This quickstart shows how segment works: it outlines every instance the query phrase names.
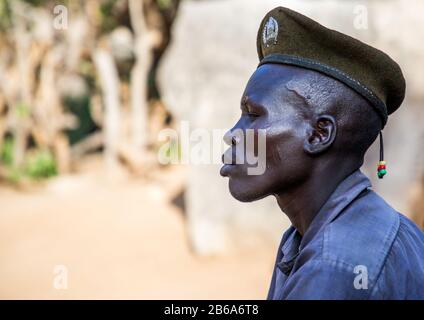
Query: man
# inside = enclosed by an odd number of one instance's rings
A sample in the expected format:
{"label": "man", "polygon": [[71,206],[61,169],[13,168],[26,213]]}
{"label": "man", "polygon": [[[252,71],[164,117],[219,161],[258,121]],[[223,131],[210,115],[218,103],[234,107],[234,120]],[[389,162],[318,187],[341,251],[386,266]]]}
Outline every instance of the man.
{"label": "man", "polygon": [[[220,174],[229,177],[229,190],[235,198],[244,202],[257,200],[270,195],[275,196],[281,209],[290,219],[292,226],[284,233],[278,252],[269,292],[268,299],[424,299],[424,234],[413,222],[397,212],[372,190],[369,180],[360,172],[365,152],[375,140],[387,122],[388,115],[394,112],[403,102],[405,91],[405,81],[398,65],[384,53],[348,36],[329,29],[302,15],[281,6],[266,14],[258,33],[257,44],[260,63],[247,85],[241,101],[241,118],[223,139],[231,146],[223,156],[224,165]],[[266,155],[257,154],[266,161],[265,172],[259,175],[247,174],[252,165],[239,162],[247,153],[258,153],[258,142],[250,149],[238,145],[247,145],[247,132],[250,128],[258,139],[261,128],[265,131]],[[378,174],[381,179],[386,172],[385,163],[381,161]]]}

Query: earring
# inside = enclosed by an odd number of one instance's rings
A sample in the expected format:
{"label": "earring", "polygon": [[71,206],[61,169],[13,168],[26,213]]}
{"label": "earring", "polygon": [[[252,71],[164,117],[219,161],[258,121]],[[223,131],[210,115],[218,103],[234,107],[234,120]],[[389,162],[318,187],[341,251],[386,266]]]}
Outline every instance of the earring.
{"label": "earring", "polygon": [[377,171],[377,175],[379,179],[381,179],[387,174],[386,163],[383,159],[384,159],[384,155],[383,142],[382,132],[380,130],[380,160],[378,164]]}

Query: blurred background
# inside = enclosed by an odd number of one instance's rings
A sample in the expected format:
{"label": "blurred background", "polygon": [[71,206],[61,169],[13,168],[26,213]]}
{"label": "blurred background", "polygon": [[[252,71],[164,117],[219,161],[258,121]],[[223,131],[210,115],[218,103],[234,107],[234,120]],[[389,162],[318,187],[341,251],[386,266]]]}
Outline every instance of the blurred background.
{"label": "blurred background", "polygon": [[326,26],[351,35],[386,52],[401,64],[407,81],[407,97],[401,108],[391,117],[385,131],[385,150],[389,173],[381,182],[374,177],[378,158],[378,143],[369,150],[363,170],[372,180],[374,188],[394,207],[424,228],[424,42],[424,2],[420,0],[372,0],[366,1],[332,0],[69,0],[0,0],[0,298],[43,299],[47,298],[176,299],[260,299],[266,297],[278,243],[289,223],[272,198],[245,205],[237,202],[229,194],[226,180],[219,176],[220,164],[162,164],[157,157],[161,150],[170,157],[183,154],[178,137],[165,142],[158,138],[163,130],[172,129],[179,134],[183,120],[191,129],[223,130],[231,127],[239,117],[239,100],[247,80],[257,66],[256,35],[262,17],[275,6],[283,5],[310,16]]}

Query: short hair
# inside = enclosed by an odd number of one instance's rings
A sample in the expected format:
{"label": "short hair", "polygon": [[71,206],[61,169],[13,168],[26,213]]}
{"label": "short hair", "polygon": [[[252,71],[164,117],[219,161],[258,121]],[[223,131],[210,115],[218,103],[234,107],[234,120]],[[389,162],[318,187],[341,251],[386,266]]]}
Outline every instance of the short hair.
{"label": "short hair", "polygon": [[332,115],[336,120],[338,127],[338,133],[335,142],[335,146],[346,152],[358,155],[362,157],[377,137],[383,125],[382,119],[376,111],[366,99],[344,84],[335,79],[317,72],[308,70],[309,71],[295,76],[285,84],[286,88],[304,100],[307,108],[306,113],[307,117],[317,117],[321,115],[328,114]]}

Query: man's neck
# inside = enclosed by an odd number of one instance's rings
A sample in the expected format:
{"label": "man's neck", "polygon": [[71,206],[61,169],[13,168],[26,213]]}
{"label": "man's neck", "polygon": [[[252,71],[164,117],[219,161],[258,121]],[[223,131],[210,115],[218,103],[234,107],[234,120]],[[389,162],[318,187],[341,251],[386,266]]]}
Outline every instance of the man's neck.
{"label": "man's neck", "polygon": [[304,235],[316,215],[340,183],[350,174],[356,170],[349,166],[345,166],[345,168],[339,168],[335,173],[334,166],[328,165],[327,168],[317,168],[307,181],[291,190],[276,194],[277,201],[280,208],[288,217],[293,225],[302,236]]}

